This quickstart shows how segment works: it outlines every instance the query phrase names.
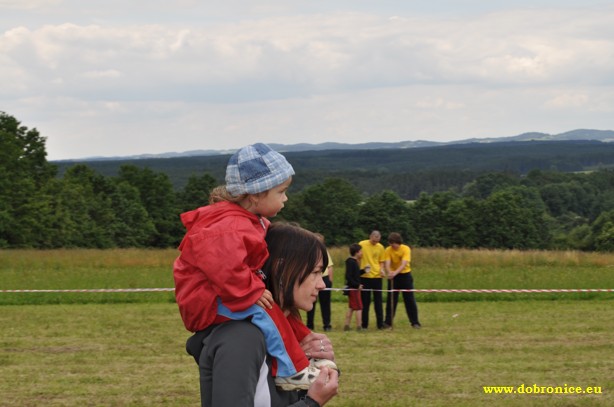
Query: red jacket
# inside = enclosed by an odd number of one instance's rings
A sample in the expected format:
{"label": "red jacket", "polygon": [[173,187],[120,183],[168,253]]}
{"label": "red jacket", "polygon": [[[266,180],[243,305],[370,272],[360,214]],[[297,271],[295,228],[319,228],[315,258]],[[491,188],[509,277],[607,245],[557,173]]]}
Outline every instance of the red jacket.
{"label": "red jacket", "polygon": [[182,214],[180,218],[188,231],[179,246],[180,254],[174,263],[175,297],[186,329],[193,332],[202,330],[211,325],[217,314],[217,297],[232,311],[241,311],[256,303],[263,293],[266,286],[257,272],[263,265],[269,254],[265,240],[266,230],[271,222],[258,216],[231,202],[220,202]]}

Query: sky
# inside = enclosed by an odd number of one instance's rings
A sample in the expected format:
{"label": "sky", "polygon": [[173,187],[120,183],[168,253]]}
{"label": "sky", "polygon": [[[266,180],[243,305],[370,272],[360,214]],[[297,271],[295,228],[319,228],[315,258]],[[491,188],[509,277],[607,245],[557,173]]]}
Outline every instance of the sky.
{"label": "sky", "polygon": [[308,0],[237,0],[211,1],[179,0],[0,0],[0,109],[44,136],[49,160],[153,154],[199,150],[232,150],[256,142],[289,144],[335,142],[348,144],[423,140],[440,141],[512,136],[528,132],[556,134],[577,129],[614,130],[614,1],[566,0],[419,0]]}

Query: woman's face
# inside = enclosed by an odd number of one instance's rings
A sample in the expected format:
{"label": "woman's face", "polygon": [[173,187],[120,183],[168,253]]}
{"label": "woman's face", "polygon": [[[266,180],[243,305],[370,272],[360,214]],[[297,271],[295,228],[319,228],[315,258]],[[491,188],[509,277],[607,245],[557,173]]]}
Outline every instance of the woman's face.
{"label": "woman's face", "polygon": [[296,283],[294,289],[294,301],[296,308],[306,311],[310,311],[313,307],[314,302],[318,299],[318,293],[326,287],[322,277],[323,269],[322,271],[323,263],[321,258],[316,265],[316,266],[302,283]]}

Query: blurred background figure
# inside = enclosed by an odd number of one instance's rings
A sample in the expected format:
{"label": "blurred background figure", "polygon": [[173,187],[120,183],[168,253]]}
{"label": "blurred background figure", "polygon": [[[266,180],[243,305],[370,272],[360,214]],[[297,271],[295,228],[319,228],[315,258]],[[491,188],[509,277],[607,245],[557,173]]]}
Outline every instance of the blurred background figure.
{"label": "blurred background figure", "polygon": [[361,292],[362,286],[360,283],[360,276],[362,272],[360,269],[360,260],[362,257],[362,247],[357,243],[350,245],[349,250],[350,255],[346,260],[345,265],[345,284],[349,290],[347,290],[348,302],[348,309],[345,320],[344,327],[344,331],[349,331],[351,322],[352,314],[356,311],[356,327],[358,331],[362,331],[362,307]]}
{"label": "blurred background figure", "polygon": [[[411,250],[409,246],[404,244],[402,237],[399,233],[393,232],[388,237],[389,246],[385,250],[384,256],[386,272],[388,280],[388,291],[392,288],[395,290],[414,290],[413,278],[410,265],[411,259]],[[413,291],[403,291],[402,293],[406,311],[410,323],[413,328],[420,329],[421,325],[418,319],[418,314],[417,305]],[[385,324],[386,327],[391,327],[393,323],[399,296],[399,291],[389,292],[387,298]]]}
{"label": "blurred background figure", "polygon": [[378,230],[373,230],[368,239],[360,241],[359,244],[361,246],[363,255],[361,261],[361,268],[364,272],[361,277],[361,283],[363,287],[361,295],[363,305],[362,320],[362,328],[367,330],[369,322],[369,312],[371,301],[371,294],[373,297],[373,306],[376,316],[377,329],[385,329],[383,318],[382,283],[382,273],[384,271],[384,247],[380,242],[381,238],[381,234]]}
{"label": "blurred background figure", "polygon": [[[330,321],[331,321],[331,293],[330,289],[332,286],[334,269],[333,268],[333,261],[329,251],[327,249],[328,261],[328,266],[323,275],[323,279],[327,289],[319,292],[318,300],[307,314],[307,327],[312,330],[314,329],[314,319],[317,302],[321,303],[320,304],[321,313],[324,331],[330,331],[332,328]],[[319,233],[315,233],[318,238],[325,244],[325,239],[323,235]]]}

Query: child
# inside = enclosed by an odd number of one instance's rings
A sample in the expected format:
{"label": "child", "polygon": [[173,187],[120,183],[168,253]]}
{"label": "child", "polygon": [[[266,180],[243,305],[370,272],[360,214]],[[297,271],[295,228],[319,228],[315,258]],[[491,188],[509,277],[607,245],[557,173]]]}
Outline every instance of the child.
{"label": "child", "polygon": [[352,314],[356,310],[356,323],[358,331],[362,330],[362,308],[361,291],[363,287],[360,282],[360,276],[364,271],[359,268],[360,261],[362,257],[362,247],[358,244],[353,244],[349,246],[350,256],[346,260],[346,275],[345,273],[346,284],[349,289],[348,296],[348,311],[346,315],[344,330],[349,332]]}
{"label": "child", "polygon": [[181,252],[174,264],[175,295],[184,324],[191,332],[201,331],[210,326],[230,320],[248,319],[262,330],[267,344],[267,352],[274,357],[273,372],[276,377],[276,384],[286,389],[307,389],[320,370],[307,359],[280,307],[274,303],[270,292],[266,290],[261,269],[269,254],[265,240],[266,231],[270,223],[267,218],[275,216],[283,207],[287,200],[286,192],[292,180],[293,169],[283,156],[264,144],[258,143],[244,147],[231,156],[226,169],[225,186],[218,187],[211,192],[209,205],[181,215],[181,219],[188,230],[179,247]]}

